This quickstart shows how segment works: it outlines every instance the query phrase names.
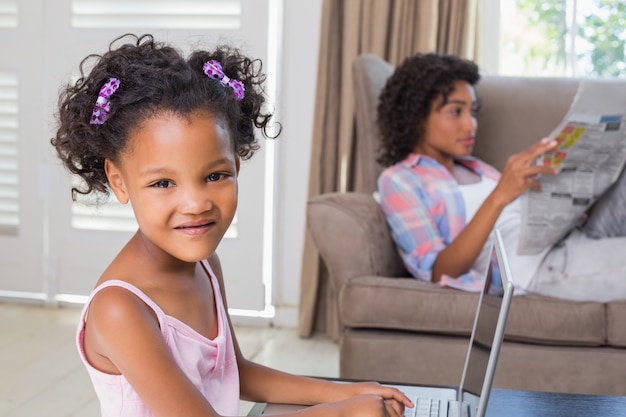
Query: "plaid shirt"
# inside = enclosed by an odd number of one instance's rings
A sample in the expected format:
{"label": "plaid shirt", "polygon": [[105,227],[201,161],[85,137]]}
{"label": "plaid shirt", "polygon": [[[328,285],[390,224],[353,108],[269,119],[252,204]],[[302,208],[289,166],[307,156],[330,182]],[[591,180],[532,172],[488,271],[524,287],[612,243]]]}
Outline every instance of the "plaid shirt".
{"label": "plaid shirt", "polygon": [[[426,281],[432,281],[432,268],[439,253],[456,238],[466,225],[465,205],[457,182],[448,170],[432,158],[422,155],[410,154],[406,159],[384,170],[378,180],[378,198],[405,266],[412,275]],[[482,272],[471,270],[458,277],[442,276],[441,285],[472,291],[480,291],[482,284]],[[495,168],[473,157],[466,157],[456,161],[478,174],[499,181],[500,174]]]}

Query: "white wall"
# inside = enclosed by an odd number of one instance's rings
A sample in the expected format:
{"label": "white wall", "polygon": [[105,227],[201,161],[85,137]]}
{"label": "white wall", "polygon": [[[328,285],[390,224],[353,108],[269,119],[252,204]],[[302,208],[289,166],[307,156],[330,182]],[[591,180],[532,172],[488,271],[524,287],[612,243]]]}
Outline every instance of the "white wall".
{"label": "white wall", "polygon": [[291,0],[284,0],[283,62],[281,67],[280,88],[281,92],[278,101],[280,108],[280,120],[283,125],[283,131],[277,142],[278,150],[278,178],[276,223],[275,284],[274,290],[277,313],[275,323],[284,326],[295,326],[297,322],[297,306],[299,302],[301,264],[304,238],[306,201],[308,193],[308,174],[309,168],[320,31],[322,0],[295,1]]}

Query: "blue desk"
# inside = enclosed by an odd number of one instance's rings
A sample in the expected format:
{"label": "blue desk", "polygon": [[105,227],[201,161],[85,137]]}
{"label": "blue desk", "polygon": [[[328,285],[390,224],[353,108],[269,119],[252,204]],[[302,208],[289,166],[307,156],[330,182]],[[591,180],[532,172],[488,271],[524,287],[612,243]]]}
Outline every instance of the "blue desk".
{"label": "blue desk", "polygon": [[[487,417],[594,417],[626,417],[626,397],[613,396],[555,393],[496,389],[492,389],[487,410]],[[261,404],[257,404],[250,412],[251,416],[258,415]]]}

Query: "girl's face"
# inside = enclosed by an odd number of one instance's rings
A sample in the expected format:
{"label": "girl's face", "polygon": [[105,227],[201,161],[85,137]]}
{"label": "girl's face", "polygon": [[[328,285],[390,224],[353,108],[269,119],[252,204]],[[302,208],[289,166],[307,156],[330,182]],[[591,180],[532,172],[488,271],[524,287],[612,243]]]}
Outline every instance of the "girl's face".
{"label": "girl's face", "polygon": [[145,238],[146,247],[151,256],[167,255],[186,262],[195,262],[205,259],[214,252],[233,219],[237,205],[239,159],[235,155],[228,131],[211,116],[205,113],[198,112],[187,118],[182,118],[169,113],[160,113],[155,117],[146,121],[131,135],[127,149],[120,157],[118,164],[106,160],[107,175],[112,189],[119,201],[124,204],[130,200],[139,226],[139,236]]}
{"label": "girl's face", "polygon": [[477,109],[477,101],[475,91],[472,85],[464,81],[456,80],[446,103],[441,95],[432,102],[430,111],[425,123],[425,129],[423,138],[416,145],[413,152],[429,156],[446,166],[451,167],[455,157],[467,156],[471,154],[474,144],[477,125],[475,114]]}

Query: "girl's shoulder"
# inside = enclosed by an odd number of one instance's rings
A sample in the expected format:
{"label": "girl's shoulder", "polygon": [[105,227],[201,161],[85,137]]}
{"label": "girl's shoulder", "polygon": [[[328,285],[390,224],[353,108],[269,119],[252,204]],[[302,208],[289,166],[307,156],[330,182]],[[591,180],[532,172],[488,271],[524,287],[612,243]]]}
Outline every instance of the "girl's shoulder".
{"label": "girl's shoulder", "polygon": [[[100,282],[96,288],[92,291],[87,304],[89,317],[89,321],[97,325],[100,323],[110,324],[121,321],[128,323],[134,320],[142,321],[147,320],[151,322],[159,322],[163,313],[159,306],[154,302],[140,289],[134,285],[126,281],[117,279],[109,279]],[[84,320],[87,321],[87,315]]]}
{"label": "girl's shoulder", "polygon": [[92,292],[84,309],[80,327],[82,336],[82,347],[92,367],[110,374],[119,374],[120,371],[110,358],[115,356],[117,352],[128,349],[126,341],[136,339],[138,334],[151,335],[146,339],[155,340],[162,340],[161,328],[164,322],[162,313],[156,304],[150,301],[142,291],[125,281],[111,279],[101,282]]}

